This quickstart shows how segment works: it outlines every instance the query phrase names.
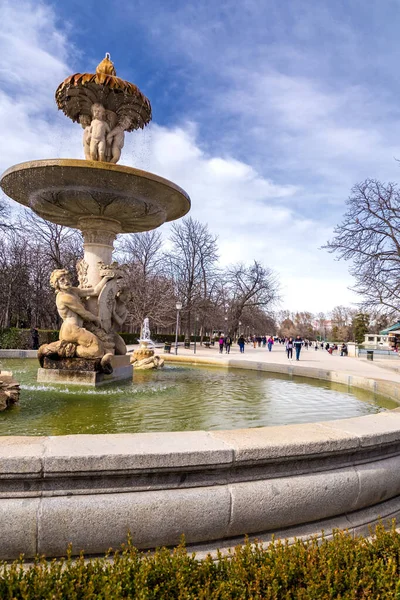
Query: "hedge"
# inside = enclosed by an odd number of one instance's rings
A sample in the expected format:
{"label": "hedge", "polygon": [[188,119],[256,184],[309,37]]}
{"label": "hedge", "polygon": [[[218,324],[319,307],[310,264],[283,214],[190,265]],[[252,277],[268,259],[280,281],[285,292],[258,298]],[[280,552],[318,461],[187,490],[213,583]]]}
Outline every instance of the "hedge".
{"label": "hedge", "polygon": [[[31,329],[8,328],[10,329],[0,330],[0,348],[7,349],[32,349]],[[39,344],[49,343],[58,340],[59,330],[39,330]],[[153,341],[160,343],[168,342],[175,343],[175,334],[161,334],[151,334]],[[140,333],[128,333],[124,332],[120,334],[127,345],[139,343]],[[183,343],[185,338],[184,335],[178,335],[178,341]],[[194,343],[194,336],[191,336],[191,342]],[[200,337],[197,335],[197,342],[200,342]]]}
{"label": "hedge", "polygon": [[209,556],[203,560],[197,560],[194,554],[188,554],[183,543],[173,550],[160,549],[153,553],[141,553],[129,542],[118,552],[103,558],[85,559],[83,555],[74,560],[68,552],[67,558],[48,562],[43,558],[36,558],[32,566],[24,565],[22,558],[9,565],[0,563],[0,599],[32,599],[72,600],[85,599],[191,600],[230,599],[267,600],[290,599],[313,600],[398,599],[400,594],[400,537],[393,526],[388,532],[380,524],[370,539],[354,538],[347,532],[336,531],[331,539],[296,541],[292,546],[286,541],[273,541],[265,550],[260,543],[239,545],[227,556],[218,555],[215,561]]}
{"label": "hedge", "polygon": [[[32,347],[31,329],[26,329],[8,328],[10,329],[0,330],[0,348],[7,349],[31,349]],[[58,340],[59,330],[39,330],[39,344],[49,343]]]}

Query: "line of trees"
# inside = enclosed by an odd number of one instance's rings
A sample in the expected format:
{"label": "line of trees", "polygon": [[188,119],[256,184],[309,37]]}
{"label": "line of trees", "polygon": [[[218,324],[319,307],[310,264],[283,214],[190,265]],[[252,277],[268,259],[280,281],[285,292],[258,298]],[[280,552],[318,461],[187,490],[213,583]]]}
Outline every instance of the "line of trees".
{"label": "line of trees", "polygon": [[[250,265],[236,264],[224,269],[218,264],[217,237],[211,234],[206,225],[189,217],[172,225],[169,238],[164,241],[159,230],[137,234],[118,236],[114,258],[126,266],[125,284],[130,292],[128,307],[129,314],[123,330],[130,332],[138,332],[145,317],[149,318],[152,331],[160,333],[173,333],[175,329],[177,300],[182,303],[181,318],[181,333],[188,337],[196,330],[199,336],[209,335],[214,331],[223,331],[235,335],[240,331],[273,333],[276,327],[272,310],[279,297],[279,286],[276,274],[269,268],[255,261]],[[11,220],[5,205],[0,203],[0,329],[35,326],[46,329],[57,329],[60,323],[55,304],[54,293],[49,286],[49,277],[52,270],[58,268],[68,268],[75,274],[75,264],[83,255],[83,242],[80,232],[44,221],[29,210],[25,210],[17,219]]]}
{"label": "line of trees", "polygon": [[277,334],[281,337],[293,337],[300,334],[304,339],[342,342],[355,341],[362,343],[367,332],[377,334],[389,325],[388,316],[375,311],[370,313],[363,312],[356,308],[341,305],[335,307],[328,313],[321,312],[316,314],[307,311],[301,312],[280,311],[276,314]]}

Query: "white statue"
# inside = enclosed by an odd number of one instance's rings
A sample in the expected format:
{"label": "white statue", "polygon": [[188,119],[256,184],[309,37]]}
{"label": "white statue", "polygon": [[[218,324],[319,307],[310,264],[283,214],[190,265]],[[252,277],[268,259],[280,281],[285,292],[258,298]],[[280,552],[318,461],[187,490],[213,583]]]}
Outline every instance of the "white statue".
{"label": "white statue", "polygon": [[154,354],[154,349],[149,347],[148,345],[155,346],[150,337],[149,319],[145,317],[141,331],[140,345],[138,349],[133,352],[130,362],[136,370],[140,369],[141,370],[164,367],[164,359]]}
{"label": "white statue", "polygon": [[90,131],[91,119],[89,115],[83,114],[79,114],[79,121],[81,125],[84,130],[83,139],[83,144],[85,159],[87,160],[91,160],[90,149]]}
{"label": "white statue", "polygon": [[106,139],[107,135],[110,131],[110,127],[106,119],[106,109],[99,103],[92,104],[92,118],[89,135],[90,135],[90,160],[106,162]]}
{"label": "white statue", "polygon": [[107,138],[107,143],[110,148],[110,162],[114,163],[116,164],[119,160],[121,155],[121,151],[124,145],[124,134],[125,130],[129,128],[131,124],[130,118],[126,116],[122,116],[120,120],[116,126],[108,133]]}

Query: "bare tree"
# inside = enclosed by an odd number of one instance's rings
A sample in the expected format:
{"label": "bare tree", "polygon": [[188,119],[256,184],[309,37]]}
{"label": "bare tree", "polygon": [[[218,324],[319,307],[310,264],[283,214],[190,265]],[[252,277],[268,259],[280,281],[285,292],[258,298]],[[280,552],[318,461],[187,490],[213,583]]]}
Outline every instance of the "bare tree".
{"label": "bare tree", "polygon": [[74,274],[76,262],[83,256],[83,241],[81,233],[77,230],[53,223],[43,219],[30,210],[25,209],[19,218],[16,225],[19,231],[24,231],[30,239],[35,241],[41,248],[41,252],[50,262],[52,269],[63,268],[71,270]]}
{"label": "bare tree", "polygon": [[50,273],[55,268],[65,267],[74,271],[77,259],[82,255],[81,235],[67,228],[48,223],[26,210],[4,233],[0,243],[0,329],[12,326],[25,327],[33,325],[46,328],[58,326],[58,318],[54,300],[54,295],[49,284]]}
{"label": "bare tree", "polygon": [[229,302],[229,330],[233,332],[237,330],[244,310],[254,308],[266,310],[267,308],[271,309],[273,305],[279,298],[279,287],[276,275],[270,268],[264,267],[255,260],[252,265],[248,267],[243,264],[238,264],[228,268],[225,274],[225,279],[228,292]]}
{"label": "bare tree", "polygon": [[358,312],[356,309],[340,305],[333,308],[331,312],[332,338],[336,341],[344,341],[346,342],[352,340],[354,337],[353,325],[352,325],[354,317]]}
{"label": "bare tree", "polygon": [[139,265],[144,277],[153,274],[158,273],[162,267],[163,257],[161,252],[162,244],[162,237],[160,231],[155,230],[142,233],[125,235],[119,245],[119,251],[123,256],[123,260],[127,260],[135,263]]}
{"label": "bare tree", "polygon": [[183,302],[183,309],[182,313],[185,336],[190,337],[192,329],[192,315],[195,310],[204,317],[206,308],[209,303],[217,272],[216,264],[218,257],[216,243],[218,238],[210,233],[207,226],[189,217],[177,224],[173,223],[170,239],[173,248],[166,256],[170,276],[175,283],[176,297]]}
{"label": "bare tree", "polygon": [[315,336],[313,324],[313,313],[306,311],[302,311],[294,313],[294,323],[296,331],[295,335],[299,335],[304,338],[312,339]]}
{"label": "bare tree", "polygon": [[131,331],[139,331],[144,319],[149,318],[152,329],[171,327],[175,321],[175,303],[173,283],[165,273],[165,262],[162,251],[162,238],[160,232],[154,231],[128,235],[124,237],[119,246],[118,253],[120,259],[125,263],[127,271],[126,284],[131,293],[131,298],[128,304],[128,326]]}
{"label": "bare tree", "polygon": [[363,298],[361,305],[366,309],[375,308],[378,312],[382,308],[392,316],[396,316],[400,307],[400,193],[395,183],[384,184],[374,179],[368,179],[352,188],[352,193],[347,202],[347,210],[342,223],[335,228],[333,239],[324,246],[329,252],[337,254],[338,258],[353,261],[349,272],[355,277],[356,283],[353,289]]}
{"label": "bare tree", "polygon": [[13,224],[10,219],[10,211],[9,206],[4,194],[1,192],[0,199],[0,230],[4,230],[13,228]]}

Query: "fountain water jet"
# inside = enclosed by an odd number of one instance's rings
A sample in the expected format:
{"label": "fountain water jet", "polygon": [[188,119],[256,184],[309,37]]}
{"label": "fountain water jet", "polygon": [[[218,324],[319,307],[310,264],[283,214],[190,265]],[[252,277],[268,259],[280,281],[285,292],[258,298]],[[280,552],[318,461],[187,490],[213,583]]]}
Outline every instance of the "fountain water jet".
{"label": "fountain water jet", "polygon": [[63,321],[59,341],[40,347],[39,356],[42,368],[38,372],[38,381],[64,382],[91,385],[132,377],[132,370],[123,340],[116,334],[123,312],[123,269],[112,261],[113,244],[118,234],[147,231],[183,216],[190,210],[190,198],[182,189],[162,177],[130,167],[117,165],[124,143],[125,131],[129,132],[147,125],[152,118],[150,102],[135,85],[118,78],[108,54],[98,66],[95,74],[74,74],[59,85],[56,92],[56,104],[67,116],[84,127],[83,142],[85,160],[55,159],[26,162],[12,167],[1,176],[0,185],[8,196],[51,222],[79,229],[84,237],[84,257],[78,264],[79,287],[71,286],[71,276],[62,270],[52,273],[52,285],[55,289],[57,308]]}

